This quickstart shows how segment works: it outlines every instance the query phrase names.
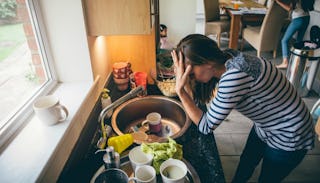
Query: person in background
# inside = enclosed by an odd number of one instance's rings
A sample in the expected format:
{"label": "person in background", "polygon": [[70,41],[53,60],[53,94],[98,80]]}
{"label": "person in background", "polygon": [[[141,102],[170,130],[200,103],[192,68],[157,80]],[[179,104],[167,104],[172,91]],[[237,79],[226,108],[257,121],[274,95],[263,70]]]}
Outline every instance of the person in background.
{"label": "person in background", "polygon": [[[233,50],[229,50],[221,51],[215,41],[203,35],[197,34],[191,34],[182,39],[175,50],[171,52],[175,67],[176,79],[176,92],[188,115],[201,133],[206,134],[210,134],[223,122],[233,109],[235,109],[247,117],[254,123],[249,135],[233,180],[234,183],[238,183],[247,182],[251,176],[259,162],[263,159],[259,180],[262,183],[275,183],[280,182],[301,162],[308,150],[314,148],[314,140],[315,134],[310,112],[292,84],[286,79],[285,75],[270,62],[261,58]],[[201,110],[198,104],[208,104],[207,110]],[[189,83],[193,83],[191,92],[186,89],[191,87]],[[214,91],[217,84],[217,92]]]}
{"label": "person in background", "polygon": [[280,0],[275,0],[280,6],[289,12],[291,12],[291,21],[281,41],[282,53],[282,55],[283,59],[281,64],[276,66],[278,67],[276,68],[285,69],[289,66],[288,65],[289,50],[288,43],[289,41],[296,32],[297,32],[297,36],[296,41],[298,42],[302,41],[307,28],[309,24],[310,18],[309,11],[313,11],[314,0],[292,0],[288,1]]}
{"label": "person in background", "polygon": [[160,24],[160,49],[164,49],[169,50],[173,49],[173,47],[172,43],[168,40],[167,33],[168,29],[166,25],[162,24]]}

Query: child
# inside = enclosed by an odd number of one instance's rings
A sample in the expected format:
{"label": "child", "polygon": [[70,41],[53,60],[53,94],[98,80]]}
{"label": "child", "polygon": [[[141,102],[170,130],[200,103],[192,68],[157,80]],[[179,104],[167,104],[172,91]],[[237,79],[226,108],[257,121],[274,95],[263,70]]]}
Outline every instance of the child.
{"label": "child", "polygon": [[160,24],[160,49],[164,49],[169,50],[173,49],[173,46],[168,39],[167,34],[167,29],[168,29],[166,25],[162,24]]}
{"label": "child", "polygon": [[291,15],[292,20],[291,21],[281,41],[282,49],[282,54],[283,60],[281,64],[276,66],[278,67],[276,68],[282,69],[286,69],[288,66],[288,58],[290,55],[288,43],[289,41],[296,32],[298,33],[296,41],[298,42],[302,41],[310,21],[310,16],[309,11],[311,11],[315,8],[313,8],[314,4],[314,0],[290,0],[289,4],[286,4],[284,0],[276,0],[276,1],[281,7],[290,12],[292,12]]}

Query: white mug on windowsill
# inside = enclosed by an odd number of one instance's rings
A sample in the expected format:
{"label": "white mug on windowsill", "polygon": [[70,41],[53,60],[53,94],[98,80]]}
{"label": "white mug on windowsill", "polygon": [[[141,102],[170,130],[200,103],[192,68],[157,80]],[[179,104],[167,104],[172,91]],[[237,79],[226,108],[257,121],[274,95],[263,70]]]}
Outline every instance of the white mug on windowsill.
{"label": "white mug on windowsill", "polygon": [[68,111],[66,107],[60,104],[59,99],[56,97],[52,95],[47,95],[49,96],[44,96],[39,98],[34,102],[33,107],[34,110],[36,115],[44,124],[49,125],[53,125],[59,122],[65,121],[68,116]]}

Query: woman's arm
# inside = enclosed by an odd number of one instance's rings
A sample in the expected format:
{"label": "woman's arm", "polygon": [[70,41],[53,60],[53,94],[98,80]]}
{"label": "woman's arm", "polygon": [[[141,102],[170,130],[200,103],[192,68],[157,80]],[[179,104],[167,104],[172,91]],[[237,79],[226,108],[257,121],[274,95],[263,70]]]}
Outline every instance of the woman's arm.
{"label": "woman's arm", "polygon": [[193,122],[197,125],[200,132],[204,134],[208,134],[210,133],[221,124],[221,123],[237,105],[244,95],[246,95],[250,89],[254,81],[254,79],[246,73],[240,71],[236,69],[231,69],[220,78],[219,86],[217,94],[211,102],[207,112],[205,113],[196,105],[191,96],[186,90],[185,87],[187,80],[192,69],[192,65],[189,65],[185,68],[183,61],[183,57],[181,51],[178,58],[176,51],[172,51],[172,57],[175,65],[176,81],[176,91],[187,113]]}
{"label": "woman's arm", "polygon": [[291,0],[289,4],[287,4],[285,3],[280,0],[275,0],[276,2],[277,3],[284,9],[287,11],[293,10],[292,9],[292,2]]}
{"label": "woman's arm", "polygon": [[181,92],[177,93],[182,104],[183,105],[186,112],[195,125],[199,126],[198,125],[200,120],[203,114],[203,111],[196,105],[194,101],[191,97],[185,90],[181,90]]}

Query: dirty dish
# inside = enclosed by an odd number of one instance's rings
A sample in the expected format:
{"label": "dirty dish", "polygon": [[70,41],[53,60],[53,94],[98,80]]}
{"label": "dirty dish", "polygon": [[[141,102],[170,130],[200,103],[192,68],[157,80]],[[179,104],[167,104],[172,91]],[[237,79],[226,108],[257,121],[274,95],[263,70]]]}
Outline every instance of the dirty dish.
{"label": "dirty dish", "polygon": [[183,183],[185,182],[185,178],[187,174],[187,168],[186,164],[182,161],[177,159],[174,159],[170,158],[162,163],[160,166],[160,172],[162,179],[163,182],[166,183]]}
{"label": "dirty dish", "polygon": [[144,153],[141,148],[141,146],[137,146],[135,147],[129,151],[129,159],[133,170],[135,170],[138,166],[147,165],[151,165],[153,159],[153,155],[151,154]]}
{"label": "dirty dish", "polygon": [[[188,169],[187,175],[186,175],[185,179],[185,183],[199,183],[201,182],[199,177],[197,173],[190,163],[187,160],[183,159],[182,160],[186,165]],[[132,177],[134,176],[134,172],[132,168],[127,154],[126,154],[122,156],[120,160],[120,169],[127,173],[128,177]],[[105,170],[104,166],[102,165],[95,173],[92,178],[91,177],[90,183],[94,183],[95,180],[99,174]],[[162,183],[161,175],[157,175],[157,181],[158,183]],[[125,152],[128,153],[128,151]]]}

